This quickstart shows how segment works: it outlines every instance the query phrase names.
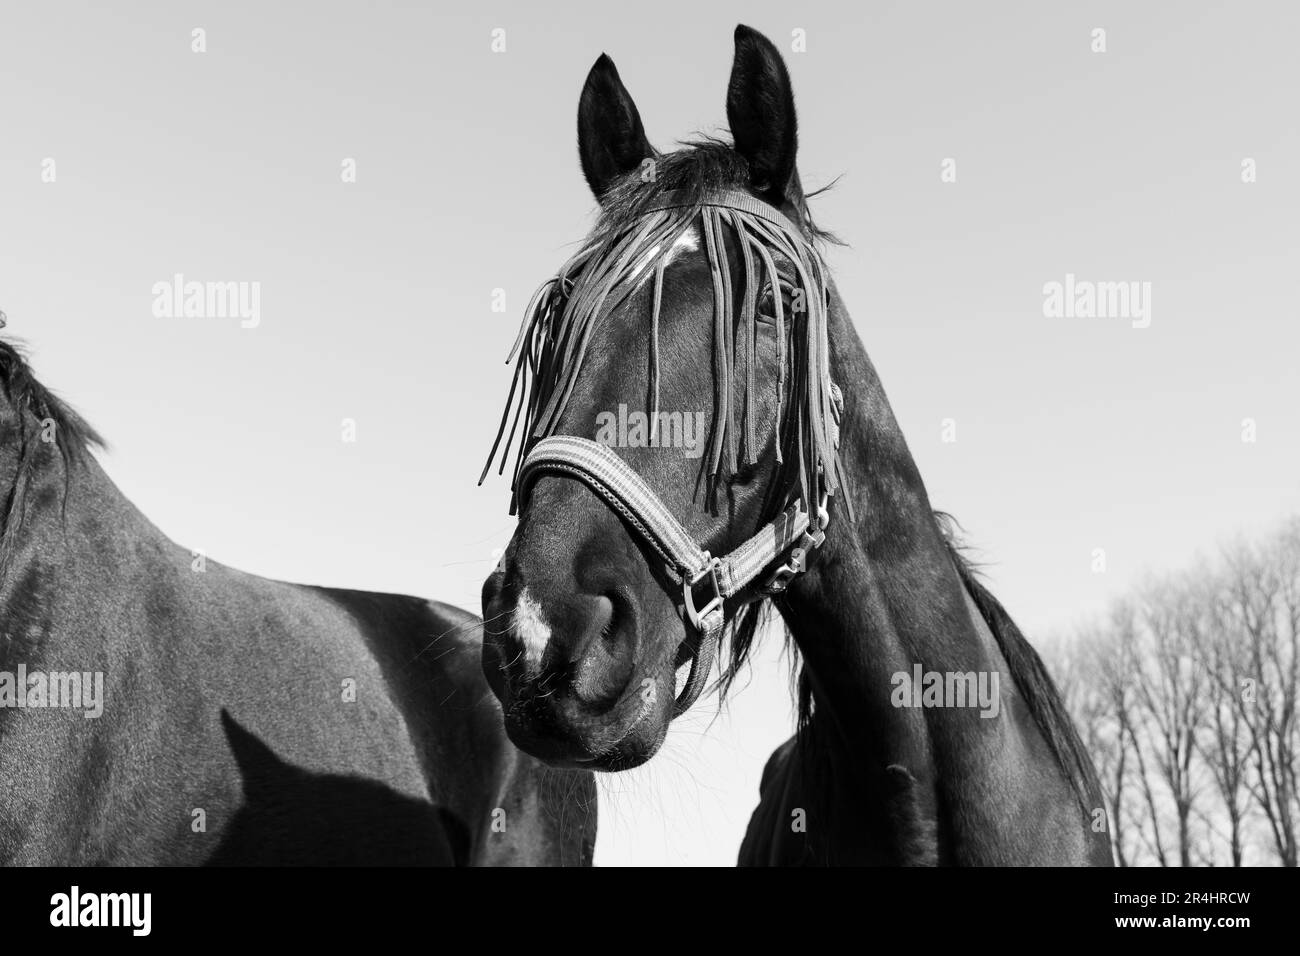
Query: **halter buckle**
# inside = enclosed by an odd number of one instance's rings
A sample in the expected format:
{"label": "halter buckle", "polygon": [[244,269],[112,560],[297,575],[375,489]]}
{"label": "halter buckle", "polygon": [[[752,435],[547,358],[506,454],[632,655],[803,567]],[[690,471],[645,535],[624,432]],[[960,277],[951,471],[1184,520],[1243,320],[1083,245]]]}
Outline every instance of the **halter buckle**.
{"label": "halter buckle", "polygon": [[796,547],[792,551],[788,560],[775,571],[762,588],[762,592],[767,595],[775,595],[783,593],[788,587],[791,581],[806,569],[806,551],[801,547]]}
{"label": "halter buckle", "polygon": [[804,572],[807,568],[808,555],[823,544],[829,519],[828,498],[824,492],[818,507],[818,520],[817,531],[805,530],[790,551],[788,559],[775,570],[760,589],[761,593],[772,596],[784,593],[793,579]]}
{"label": "halter buckle", "polygon": [[[722,609],[724,601],[718,575],[721,564],[720,559],[709,557],[708,562],[695,576],[683,575],[683,602],[686,616],[691,625],[698,631],[706,631],[707,627],[703,623],[704,618]],[[697,607],[695,587],[706,580],[712,592],[703,607]]]}

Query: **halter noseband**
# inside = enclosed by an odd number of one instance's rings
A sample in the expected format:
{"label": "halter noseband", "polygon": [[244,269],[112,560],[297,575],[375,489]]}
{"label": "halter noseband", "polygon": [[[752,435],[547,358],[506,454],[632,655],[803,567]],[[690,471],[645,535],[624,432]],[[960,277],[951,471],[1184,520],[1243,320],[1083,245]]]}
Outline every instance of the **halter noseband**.
{"label": "halter noseband", "polygon": [[822,545],[829,520],[828,497],[823,492],[814,524],[797,501],[728,555],[718,558],[698,546],[643,478],[606,446],[587,439],[571,436],[554,436],[538,441],[524,461],[519,480],[522,498],[538,472],[562,473],[577,478],[607,502],[663,558],[668,575],[683,588],[677,610],[697,636],[687,683],[674,705],[674,718],[687,710],[702,693],[715,658],[718,642],[726,623],[724,601],[736,595],[784,555],[787,559],[766,577],[758,592],[767,597],[783,593],[793,579],[806,569],[809,554]]}
{"label": "halter noseband", "polygon": [[[692,637],[689,678],[674,704],[673,718],[685,712],[703,692],[727,621],[725,603],[762,577],[756,593],[766,597],[783,593],[793,579],[806,570],[809,555],[823,544],[829,519],[827,483],[820,482],[816,512],[811,514],[798,499],[731,553],[718,558],[699,546],[641,476],[604,444],[576,436],[555,434],[537,439],[517,468],[514,486],[516,504],[526,500],[531,485],[541,473],[556,473],[579,479],[616,511],[663,560],[668,577],[682,587],[678,609]],[[779,210],[745,193],[730,191],[709,197],[700,204],[759,217],[796,237],[801,234]],[[827,377],[823,381],[828,401],[832,459],[837,451],[842,403],[841,391]],[[648,211],[685,208],[680,196],[663,195]],[[818,462],[818,468],[833,468],[833,461]]]}

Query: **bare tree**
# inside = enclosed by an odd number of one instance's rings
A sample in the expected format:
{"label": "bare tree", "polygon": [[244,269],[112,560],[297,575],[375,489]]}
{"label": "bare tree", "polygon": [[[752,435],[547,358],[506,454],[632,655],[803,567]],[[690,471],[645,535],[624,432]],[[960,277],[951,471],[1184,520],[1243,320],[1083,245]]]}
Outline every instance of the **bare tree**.
{"label": "bare tree", "polygon": [[1139,656],[1134,674],[1140,718],[1150,738],[1151,764],[1173,803],[1179,866],[1192,866],[1191,818],[1197,791],[1193,766],[1196,733],[1201,724],[1205,701],[1202,693],[1208,680],[1195,652],[1196,642],[1204,627],[1199,617],[1205,601],[1188,582],[1171,580],[1150,587],[1142,594],[1139,614],[1145,641],[1145,652]]}
{"label": "bare tree", "polygon": [[1129,829],[1124,799],[1127,782],[1130,744],[1128,735],[1116,714],[1127,711],[1129,693],[1125,682],[1119,678],[1126,668],[1115,664],[1115,656],[1120,653],[1106,626],[1086,625],[1070,638],[1053,643],[1045,657],[1057,680],[1057,686],[1097,770],[1113,853],[1118,867],[1131,864]]}
{"label": "bare tree", "polygon": [[1297,643],[1300,639],[1300,523],[1293,521],[1266,547],[1239,545],[1226,553],[1227,581],[1224,621],[1229,639],[1238,645],[1247,669],[1236,701],[1247,733],[1251,773],[1248,779],[1250,792],[1266,820],[1278,859],[1285,866],[1297,866],[1297,796],[1295,760],[1297,749]]}
{"label": "bare tree", "polygon": [[1112,846],[1118,865],[1200,865],[1227,862],[1239,867],[1262,847],[1281,864],[1295,867],[1300,840],[1300,797],[1296,761],[1300,748],[1300,715],[1296,714],[1300,681],[1300,517],[1261,545],[1240,544],[1225,550],[1216,569],[1202,565],[1147,586],[1116,602],[1103,622],[1083,627],[1049,656],[1064,696],[1097,768],[1109,821]]}
{"label": "bare tree", "polygon": [[1136,648],[1130,605],[1118,605],[1112,611],[1107,632],[1092,640],[1093,666],[1090,672],[1096,682],[1098,703],[1105,716],[1106,746],[1098,771],[1112,822],[1112,845],[1118,866],[1130,866],[1134,861],[1134,851],[1130,848],[1140,824],[1135,825],[1126,798],[1131,782],[1136,745],[1132,719],[1134,700],[1131,676],[1136,662]]}
{"label": "bare tree", "polygon": [[1233,632],[1228,615],[1229,587],[1221,578],[1209,582],[1206,603],[1206,625],[1197,636],[1197,653],[1207,678],[1207,696],[1204,726],[1197,739],[1198,750],[1213,779],[1227,819],[1227,841],[1231,864],[1235,867],[1241,866],[1244,858],[1245,821],[1248,807],[1246,726],[1239,701],[1248,667],[1240,645],[1231,638]]}

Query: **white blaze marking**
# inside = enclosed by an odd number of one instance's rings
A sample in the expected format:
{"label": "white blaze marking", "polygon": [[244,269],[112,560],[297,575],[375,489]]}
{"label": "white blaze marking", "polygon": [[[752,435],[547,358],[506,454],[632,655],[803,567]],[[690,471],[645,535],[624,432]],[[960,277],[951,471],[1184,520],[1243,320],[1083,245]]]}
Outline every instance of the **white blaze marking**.
{"label": "white blaze marking", "polygon": [[695,251],[699,249],[699,240],[696,231],[696,227],[692,226],[679,236],[669,251],[665,261],[667,263],[671,262],[675,257],[686,251]]}
{"label": "white blaze marking", "polygon": [[523,645],[524,663],[539,668],[545,650],[551,637],[551,629],[543,617],[541,606],[530,597],[526,586],[519,593],[514,612],[515,631]]}
{"label": "white blaze marking", "polygon": [[[692,226],[676,239],[663,258],[663,263],[665,267],[684,252],[699,250],[699,240],[695,226]],[[654,271],[649,267],[662,248],[657,245],[652,247],[641,259],[632,276],[632,281],[639,285],[652,276]]]}

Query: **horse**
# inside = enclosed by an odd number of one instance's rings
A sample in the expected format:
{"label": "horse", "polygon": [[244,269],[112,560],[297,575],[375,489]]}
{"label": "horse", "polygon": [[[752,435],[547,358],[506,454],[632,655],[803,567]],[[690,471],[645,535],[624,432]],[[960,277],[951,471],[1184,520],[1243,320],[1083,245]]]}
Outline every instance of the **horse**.
{"label": "horse", "polygon": [[[482,592],[484,617],[507,622],[484,637],[483,666],[515,744],[553,765],[616,772],[653,757],[671,721],[699,696],[720,638],[731,650],[715,686],[727,692],[769,607],[777,609],[800,656],[798,732],[769,761],[740,858],[742,864],[1109,865],[1111,861],[1096,773],[1038,655],[944,533],[889,403],[820,252],[833,237],[816,225],[796,167],[797,121],[790,78],[779,51],[756,30],[738,25],[725,108],[732,138],[703,137],[657,152],[611,58],[602,54],[588,73],[578,106],[578,158],[600,210],[589,240],[534,296],[514,350],[515,377],[488,464],[504,470],[518,433],[511,494],[517,529]],[[674,414],[700,413],[708,420],[708,440],[691,449],[673,436]]]}
{"label": "horse", "polygon": [[500,709],[481,676],[479,619],[451,605],[404,596],[286,583],[244,574],[170,542],[116,487],[92,454],[104,444],[86,422],[38,381],[22,352],[0,340],[0,814],[0,863],[15,865],[580,865],[591,863],[596,821],[592,774],[552,770],[514,748],[502,733]]}

